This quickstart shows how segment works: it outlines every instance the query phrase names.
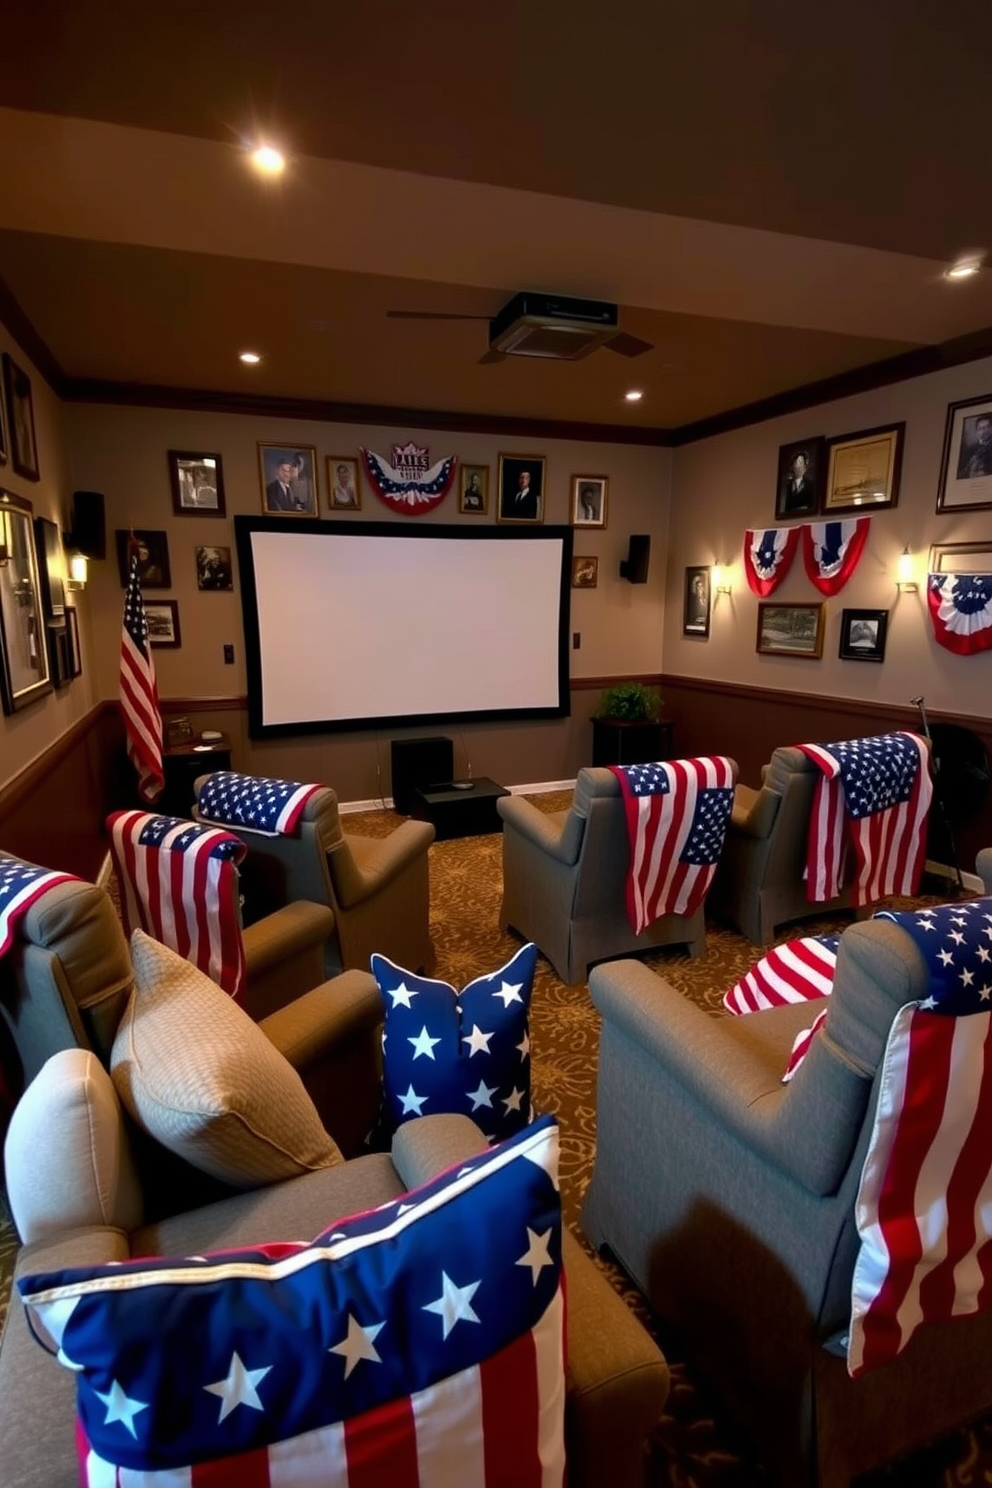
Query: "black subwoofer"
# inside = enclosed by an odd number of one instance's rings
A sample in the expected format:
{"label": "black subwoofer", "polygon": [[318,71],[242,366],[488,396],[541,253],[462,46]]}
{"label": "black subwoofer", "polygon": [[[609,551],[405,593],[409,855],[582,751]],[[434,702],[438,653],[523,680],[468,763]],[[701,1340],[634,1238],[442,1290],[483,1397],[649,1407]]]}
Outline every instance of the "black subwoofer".
{"label": "black subwoofer", "polygon": [[391,779],[394,808],[399,814],[410,815],[414,804],[414,792],[420,787],[447,783],[452,780],[454,769],[454,753],[452,739],[442,736],[406,740],[392,740],[391,745]]}

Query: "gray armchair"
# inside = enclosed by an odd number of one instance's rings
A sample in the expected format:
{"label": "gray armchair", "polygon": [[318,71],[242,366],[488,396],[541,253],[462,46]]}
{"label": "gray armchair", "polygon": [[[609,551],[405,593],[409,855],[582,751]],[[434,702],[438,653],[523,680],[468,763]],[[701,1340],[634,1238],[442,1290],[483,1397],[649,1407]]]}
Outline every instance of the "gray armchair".
{"label": "gray armchair", "polygon": [[985,848],[978,853],[976,861],[976,871],[982,880],[985,894],[992,895],[992,848]]}
{"label": "gray armchair", "polygon": [[[850,1320],[852,1274],[858,1247],[854,1209],[880,1085],[880,1064],[892,1018],[906,1002],[927,996],[930,978],[923,958],[906,932],[892,922],[874,920],[848,928],[841,940],[833,996],[820,1003],[786,1006],[742,1017],[713,1018],[640,963],[620,961],[593,971],[589,990],[603,1018],[598,1071],[597,1154],[581,1222],[592,1243],[610,1248],[721,1395],[778,1481],[790,1488],[843,1488],[856,1476],[992,1409],[992,1313],[922,1326],[895,1361],[852,1380],[833,1347]],[[781,1083],[793,1038],[825,1006],[828,1017],[791,1084]]]}
{"label": "gray armchair", "polygon": [[548,815],[521,797],[502,797],[496,804],[503,821],[503,896],[499,924],[535,942],[566,984],[583,983],[594,961],[677,944],[686,945],[693,957],[706,952],[704,908],[691,915],[664,915],[638,934],[632,928],[626,906],[626,883],[630,851],[624,804],[617,778],[608,768],[583,768],[578,772],[572,805],[568,811]]}
{"label": "gray armchair", "polygon": [[[334,913],[334,932],[327,944],[325,971],[328,975],[343,968],[367,971],[372,953],[379,952],[403,967],[431,974],[435,957],[430,937],[428,851],[436,833],[431,823],[406,821],[384,838],[368,838],[343,831],[335,791],[324,786],[307,800],[294,835],[274,836],[238,825],[224,827],[245,842],[249,853],[240,867],[247,906],[251,920],[302,899],[328,906]],[[197,799],[208,776],[201,776],[194,782]],[[205,821],[196,807],[195,819]]]}

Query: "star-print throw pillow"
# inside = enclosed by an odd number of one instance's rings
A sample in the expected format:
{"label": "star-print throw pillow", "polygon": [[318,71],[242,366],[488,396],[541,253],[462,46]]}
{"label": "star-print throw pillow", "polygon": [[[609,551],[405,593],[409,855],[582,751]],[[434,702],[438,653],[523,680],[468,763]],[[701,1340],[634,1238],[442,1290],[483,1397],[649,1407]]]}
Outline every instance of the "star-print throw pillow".
{"label": "star-print throw pillow", "polygon": [[387,1120],[393,1128],[419,1115],[462,1114],[470,1116],[489,1139],[503,1139],[519,1131],[530,1119],[529,1008],[537,955],[537,947],[530,942],[494,973],[474,979],[460,993],[448,983],[418,976],[375,954],[370,964],[384,1002],[384,1097]]}

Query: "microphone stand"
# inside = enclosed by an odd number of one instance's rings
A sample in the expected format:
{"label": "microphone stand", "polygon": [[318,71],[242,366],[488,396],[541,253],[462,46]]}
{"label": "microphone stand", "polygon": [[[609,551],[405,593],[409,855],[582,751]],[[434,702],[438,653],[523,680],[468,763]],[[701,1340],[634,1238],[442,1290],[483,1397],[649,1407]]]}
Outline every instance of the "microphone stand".
{"label": "microphone stand", "polygon": [[934,797],[939,813],[941,823],[946,834],[959,893],[963,896],[966,891],[959,864],[953,831],[944,800],[941,784],[941,767],[939,757],[935,754],[924,702],[923,695],[910,699],[911,703],[919,709],[923,732],[928,744],[933,767]]}

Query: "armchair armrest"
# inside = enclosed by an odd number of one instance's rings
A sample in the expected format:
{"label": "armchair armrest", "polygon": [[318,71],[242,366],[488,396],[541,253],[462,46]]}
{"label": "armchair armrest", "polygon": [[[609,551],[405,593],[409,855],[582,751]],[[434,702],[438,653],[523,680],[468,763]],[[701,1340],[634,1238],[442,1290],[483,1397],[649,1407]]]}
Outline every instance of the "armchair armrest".
{"label": "armchair armrest", "polygon": [[[497,810],[504,821],[524,838],[550,856],[569,866],[576,863],[582,835],[566,832],[561,815],[550,815],[542,811],[531,802],[520,796],[501,797],[497,802]],[[566,814],[565,823],[569,820]]]}
{"label": "armchair armrest", "polygon": [[379,893],[428,850],[435,837],[435,827],[430,823],[408,819],[382,840],[344,835],[344,852],[333,848],[328,851],[328,866],[341,904],[349,908]]}
{"label": "armchair armrest", "polygon": [[735,832],[756,839],[766,838],[770,833],[778,813],[782,797],[776,792],[764,789],[755,790],[745,785],[738,784],[735,789],[731,817],[731,826]]}
{"label": "armchair armrest", "polygon": [[976,871],[982,879],[985,894],[992,894],[992,848],[987,848],[979,851],[976,860]]}
{"label": "armchair armrest", "polygon": [[402,1124],[393,1136],[391,1152],[392,1161],[406,1189],[414,1188],[428,1181],[444,1170],[485,1150],[487,1143],[484,1135],[469,1117],[460,1115],[436,1115],[420,1117]]}
{"label": "armchair armrest", "polygon": [[324,979],[324,948],[334,928],[334,913],[326,906],[302,900],[285,906],[244,929],[242,933],[246,965],[244,1008],[255,1021],[318,986]]}

